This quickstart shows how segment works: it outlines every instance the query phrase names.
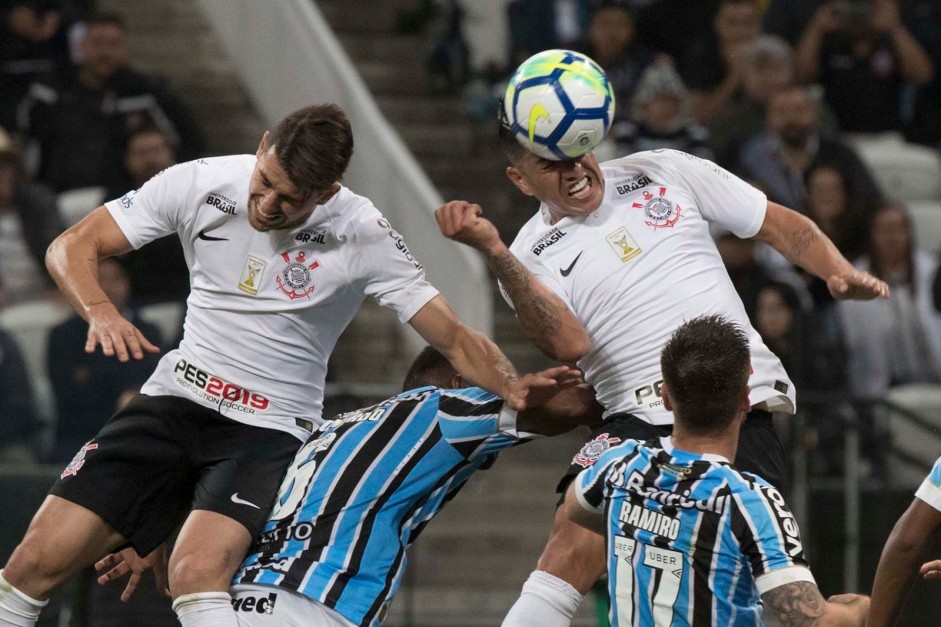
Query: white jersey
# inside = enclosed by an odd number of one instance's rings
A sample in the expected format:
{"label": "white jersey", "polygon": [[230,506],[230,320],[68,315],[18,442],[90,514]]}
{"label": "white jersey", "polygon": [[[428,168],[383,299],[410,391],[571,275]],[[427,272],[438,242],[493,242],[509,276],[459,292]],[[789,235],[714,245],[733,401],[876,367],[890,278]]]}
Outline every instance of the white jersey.
{"label": "white jersey", "polygon": [[181,396],[212,408],[239,422],[282,430],[306,440],[313,425],[320,422],[327,360],[338,338],[368,294],[393,310],[404,324],[438,293],[425,279],[422,266],[371,202],[344,187],[323,205],[318,205],[305,223],[292,229],[258,232],[248,223],[247,208],[250,178],[257,159],[251,154],[198,160],[171,167],[146,183],[143,187],[105,205],[134,249],[173,232],[180,237],[190,274],[191,287],[181,346],[165,355],[141,391],[146,394]]}
{"label": "white jersey", "polygon": [[750,403],[767,402],[772,411],[795,412],[795,389],[778,358],[770,352],[750,323],[708,230],[713,222],[744,238],[755,236],[763,222],[768,201],[761,192],[711,162],[672,149],[637,153],[601,165],[606,187],[600,208],[588,216],[566,217],[550,225],[546,205],[524,225],[510,248],[517,258],[568,305],[588,333],[593,348],[578,364],[608,414],[627,411],[655,424],[673,424],[673,414],[664,408],[659,394],[662,381],[660,357],[662,347],[680,324],[700,315],[721,314],[747,331],[751,353]]}

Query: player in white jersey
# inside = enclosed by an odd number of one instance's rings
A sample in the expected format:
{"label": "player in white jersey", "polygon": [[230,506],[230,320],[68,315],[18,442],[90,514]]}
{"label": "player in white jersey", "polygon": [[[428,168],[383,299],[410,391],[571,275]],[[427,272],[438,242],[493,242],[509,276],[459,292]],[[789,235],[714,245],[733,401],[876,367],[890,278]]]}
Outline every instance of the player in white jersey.
{"label": "player in white jersey", "polygon": [[[643,440],[668,434],[672,418],[660,399],[659,351],[678,324],[702,314],[720,314],[746,328],[752,347],[752,413],[743,427],[735,465],[785,489],[785,454],[771,422],[770,411],[794,412],[794,387],[777,358],[766,348],[750,324],[708,232],[713,222],[742,237],[762,240],[811,273],[825,280],[836,298],[887,297],[887,284],[855,269],[809,219],[767,200],[763,194],[711,162],[678,151],[662,150],[640,153],[600,165],[592,152],[568,161],[548,161],[528,152],[501,123],[501,141],[511,164],[506,174],[520,191],[541,201],[538,213],[523,227],[509,250],[478,204],[452,200],[435,213],[443,234],[481,251],[493,269],[527,336],[548,356],[566,363],[578,363],[605,409],[606,423],[577,455],[558,488],[561,493],[580,469],[590,466],[609,446],[628,438]],[[558,510],[547,547],[504,625],[567,626],[582,596],[604,571],[603,538],[571,523]]]}
{"label": "player in white jersey", "polygon": [[941,458],[939,458],[916,492],[912,503],[895,525],[884,547],[873,583],[871,611],[868,626],[873,627],[890,627],[897,624],[912,583],[918,573],[929,579],[941,579],[941,560],[935,560],[919,565],[936,541],[938,532],[941,528]]}
{"label": "player in white jersey", "polygon": [[49,592],[72,573],[126,543],[146,556],[162,544],[180,519],[186,517],[170,560],[169,589],[184,626],[199,624],[197,613],[232,612],[227,593],[229,581],[269,512],[284,468],[319,421],[327,361],[337,339],[367,295],[390,307],[446,356],[467,379],[498,394],[519,409],[525,404],[526,389],[500,350],[482,334],[464,327],[445,301],[425,279],[422,267],[375,206],[339,184],[353,151],[351,126],[339,106],[326,104],[304,108],[286,117],[271,135],[266,132],[255,155],[205,159],[174,166],[136,190],[99,208],[58,238],[48,250],[47,265],[66,297],[90,325],[86,349],[127,361],[158,350],[108,302],[97,281],[97,262],[171,233],[181,238],[192,279],[181,347],[167,354],[143,389],[144,394],[112,418],[65,469],[0,575],[0,625],[33,625]]}

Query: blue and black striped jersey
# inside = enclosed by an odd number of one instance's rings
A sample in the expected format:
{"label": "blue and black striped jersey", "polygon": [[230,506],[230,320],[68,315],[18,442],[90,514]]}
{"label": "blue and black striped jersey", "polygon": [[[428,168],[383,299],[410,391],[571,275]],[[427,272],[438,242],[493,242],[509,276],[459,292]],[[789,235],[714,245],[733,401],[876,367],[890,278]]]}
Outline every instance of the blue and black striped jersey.
{"label": "blue and black striped jersey", "polygon": [[405,550],[430,520],[482,464],[501,449],[518,443],[531,434],[520,434],[515,431],[516,413],[505,407],[502,399],[479,388],[448,390],[428,387],[410,391],[371,407],[340,416],[324,424],[300,450],[285,477],[268,523],[233,582],[263,584],[294,590],[327,605],[358,625],[380,625],[406,565]]}
{"label": "blue and black striped jersey", "polygon": [[630,440],[605,452],[593,466],[580,473],[575,481],[575,493],[584,509],[605,515],[612,627],[667,627],[701,625],[751,626],[762,625],[760,595],[781,585],[797,581],[814,581],[804,556],[798,526],[779,492],[760,478],[738,471],[720,456],[694,454],[673,448],[669,437],[642,443]]}
{"label": "blue and black striped jersey", "polygon": [[941,457],[935,463],[931,471],[921,484],[916,492],[916,497],[938,510],[941,511]]}

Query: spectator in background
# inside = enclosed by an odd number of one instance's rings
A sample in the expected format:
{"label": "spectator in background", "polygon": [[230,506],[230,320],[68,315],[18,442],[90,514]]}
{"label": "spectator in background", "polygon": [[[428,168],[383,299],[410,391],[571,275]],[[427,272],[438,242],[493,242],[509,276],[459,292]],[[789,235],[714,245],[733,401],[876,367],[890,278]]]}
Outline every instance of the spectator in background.
{"label": "spectator in background", "polygon": [[6,134],[0,130],[0,306],[47,298],[55,289],[45,267],[44,258],[47,247],[64,230],[58,212],[55,194],[45,186],[31,182],[26,177],[19,154],[15,151]]}
{"label": "spectator in background", "polygon": [[742,65],[742,88],[722,105],[717,108],[708,128],[711,146],[715,149],[717,162],[726,167],[735,168],[739,151],[746,140],[764,130],[767,105],[769,96],[794,83],[794,70],[793,51],[786,41],[774,36],[758,35],[748,47]]}
{"label": "spectator in background", "polygon": [[902,23],[896,0],[872,0],[872,3],[826,3],[817,10],[796,47],[797,72],[799,79],[807,82],[821,80],[827,100],[837,116],[843,131],[869,133],[901,130],[901,119],[899,91],[905,82],[921,86],[932,80],[934,72],[931,60],[923,48]]}
{"label": "spectator in background", "polygon": [[508,67],[514,68],[529,57],[544,50],[555,48],[575,48],[584,39],[588,22],[589,4],[587,0],[512,0],[507,6],[510,41],[510,56]]}
{"label": "spectator in background", "polygon": [[40,146],[38,177],[58,191],[90,186],[108,186],[114,183],[113,173],[120,171],[120,157],[126,134],[145,125],[157,126],[178,148],[179,158],[186,160],[199,156],[203,150],[202,133],[187,109],[172,93],[162,79],[142,74],[128,67],[129,49],[127,28],[122,18],[112,14],[101,14],[86,21],[86,32],[81,44],[82,60],[74,70],[59,76],[50,76],[33,84],[21,105],[19,119],[20,130]]}
{"label": "spectator in background", "polygon": [[834,243],[847,259],[853,260],[863,253],[866,247],[867,235],[867,225],[872,208],[863,201],[837,166],[824,162],[815,164],[807,173],[805,179],[807,202],[807,214]]}
{"label": "spectator in background", "polygon": [[836,136],[820,132],[820,98],[808,86],[792,85],[772,95],[769,101],[765,131],[747,141],[740,154],[738,169],[747,178],[756,180],[767,192],[770,199],[803,213],[807,213],[804,182],[806,174],[820,162],[836,166],[845,176],[856,197],[873,199],[877,203],[882,197],[871,174],[852,148]]}
{"label": "spectator in background", "polygon": [[[153,371],[160,358],[159,354],[147,353],[141,361],[133,360],[123,363],[100,352],[88,353],[84,350],[89,323],[76,314],[51,330],[47,349],[47,368],[55,396],[57,415],[55,440],[49,462],[56,464],[66,464],[85,443],[99,431],[106,417],[114,413],[136,394]],[[136,310],[129,308],[132,293],[129,278],[122,264],[114,258],[101,260],[99,267],[99,281],[104,292],[123,315],[157,345],[162,344],[159,328],[139,318]]]}
{"label": "spectator in background", "polygon": [[15,128],[17,104],[26,94],[29,86],[38,76],[67,67],[69,60],[68,29],[71,23],[81,16],[84,2],[73,0],[1,0],[0,5],[0,126],[9,129]]}
{"label": "spectator in background", "polygon": [[637,39],[650,49],[664,53],[676,60],[684,60],[691,42],[701,37],[704,25],[712,24],[721,0],[656,0],[637,10]]}
{"label": "spectator in background", "polygon": [[[122,255],[122,261],[130,277],[132,291],[136,305],[170,301],[185,301],[189,293],[189,274],[179,237],[167,236],[154,241],[149,245]],[[124,155],[123,170],[124,176],[122,184],[112,188],[106,196],[106,200],[118,198],[131,190],[139,189],[146,181],[177,162],[170,140],[154,127],[144,127],[128,135]],[[164,338],[169,342],[176,338]]]}
{"label": "spectator in background", "polygon": [[707,142],[708,132],[693,119],[690,113],[690,100],[689,93],[677,72],[670,65],[657,64],[650,67],[642,76],[634,97],[631,116],[616,123],[611,132],[617,143],[618,155],[630,154],[646,150],[669,148],[693,154],[712,161],[713,153]]}
{"label": "spectator in background", "polygon": [[760,16],[754,0],[721,0],[713,22],[712,32],[691,45],[682,67],[684,80],[691,91],[693,114],[701,124],[708,125],[719,110],[741,92],[744,72],[743,68],[749,47],[760,30]]}
{"label": "spectator in background", "polygon": [[935,255],[915,249],[911,219],[901,204],[889,202],[881,205],[873,217],[869,233],[869,254],[860,258],[855,265],[883,279],[892,287],[889,300],[862,304],[840,303],[849,354],[850,384],[857,395],[866,398],[880,398],[892,385],[921,382],[941,383],[941,315],[933,308],[932,283],[939,267]]}
{"label": "spectator in background", "polygon": [[33,438],[41,429],[35,406],[34,396],[28,371],[21,351],[12,336],[5,331],[0,330],[0,463],[24,463],[33,461],[35,456]]}
{"label": "spectator in background", "polygon": [[931,82],[918,88],[915,93],[912,114],[906,128],[906,138],[911,141],[941,149],[941,4],[935,0],[901,0],[900,7],[903,22],[930,57],[935,73]]}

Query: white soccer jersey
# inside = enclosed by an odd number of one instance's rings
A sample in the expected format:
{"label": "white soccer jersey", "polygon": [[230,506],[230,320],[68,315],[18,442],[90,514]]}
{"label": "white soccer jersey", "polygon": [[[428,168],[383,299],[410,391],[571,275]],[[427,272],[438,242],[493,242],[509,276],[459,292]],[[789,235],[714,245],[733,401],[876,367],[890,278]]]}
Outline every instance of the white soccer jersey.
{"label": "white soccer jersey", "polygon": [[154,395],[169,394],[188,398],[246,424],[283,430],[306,440],[311,424],[320,421],[327,360],[338,338],[368,294],[395,311],[404,324],[438,293],[425,279],[422,265],[412,257],[404,242],[368,199],[356,195],[344,187],[323,205],[318,205],[305,223],[293,229],[259,232],[247,222],[247,205],[250,179],[256,160],[252,154],[197,160],[172,167],[147,182],[143,187],[105,205],[135,249],[161,236],[176,233],[181,239],[190,273],[191,288],[181,346],[165,355],[141,391]]}
{"label": "white soccer jersey", "polygon": [[575,313],[591,339],[592,350],[578,363],[608,414],[627,411],[656,424],[672,424],[673,416],[662,405],[660,355],[662,347],[680,324],[703,314],[719,314],[742,326],[749,336],[753,373],[750,379],[752,405],[765,401],[773,411],[795,411],[795,390],[778,358],[770,352],[750,323],[709,232],[709,223],[717,223],[742,238],[753,237],[763,224],[767,203],[765,195],[715,164],[676,150],[660,150],[634,154],[601,165],[605,183],[604,199],[598,210],[588,216],[566,217],[550,225],[546,206],[523,226],[510,250]]}

